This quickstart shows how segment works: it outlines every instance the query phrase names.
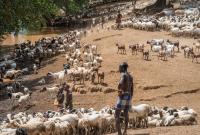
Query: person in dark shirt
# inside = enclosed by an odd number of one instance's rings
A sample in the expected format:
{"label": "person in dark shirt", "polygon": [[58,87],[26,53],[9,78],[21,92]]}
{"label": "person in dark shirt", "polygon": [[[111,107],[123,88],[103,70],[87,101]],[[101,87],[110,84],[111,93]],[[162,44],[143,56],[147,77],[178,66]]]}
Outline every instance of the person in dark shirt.
{"label": "person in dark shirt", "polygon": [[133,95],[133,77],[127,72],[128,64],[125,62],[119,66],[119,70],[121,74],[121,78],[119,82],[118,89],[118,98],[117,103],[115,109],[116,109],[115,112],[116,126],[118,134],[118,135],[122,135],[121,131],[120,120],[120,115],[122,111],[124,112],[125,122],[125,127],[123,135],[125,135],[127,134],[127,130],[128,126],[129,117],[128,113],[131,108],[131,102]]}
{"label": "person in dark shirt", "polygon": [[116,20],[118,30],[119,29],[121,24],[122,14],[121,15],[120,11],[118,11],[117,19]]}
{"label": "person in dark shirt", "polygon": [[62,110],[63,109],[64,97],[64,92],[63,94],[64,88],[64,83],[61,88],[59,90],[56,97],[57,97],[58,106],[58,110]]}
{"label": "person in dark shirt", "polygon": [[105,19],[103,15],[102,17],[101,20],[102,30],[104,27]]}
{"label": "person in dark shirt", "polygon": [[71,90],[69,85],[66,84],[65,87],[66,95],[65,108],[70,110],[70,112],[73,108],[73,101],[72,98],[73,100],[72,95],[72,90]]}

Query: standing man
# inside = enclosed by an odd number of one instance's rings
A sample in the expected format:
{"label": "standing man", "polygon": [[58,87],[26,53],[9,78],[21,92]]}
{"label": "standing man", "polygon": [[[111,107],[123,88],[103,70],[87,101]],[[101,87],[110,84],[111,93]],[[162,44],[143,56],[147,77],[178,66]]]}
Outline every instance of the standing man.
{"label": "standing man", "polygon": [[122,15],[119,10],[118,13],[116,21],[117,25],[117,29],[119,29],[121,24]]}
{"label": "standing man", "polygon": [[101,20],[102,30],[104,27],[105,19],[103,15],[101,18]]}
{"label": "standing man", "polygon": [[71,90],[69,85],[67,83],[65,86],[66,95],[65,108],[70,110],[70,112],[73,108],[72,97],[72,90]]}
{"label": "standing man", "polygon": [[63,90],[64,92],[65,83],[63,83],[56,96],[58,104],[57,107],[58,107],[58,111],[61,111],[63,109],[64,95]]}
{"label": "standing man", "polygon": [[115,116],[116,122],[116,127],[118,134],[118,135],[122,135],[121,131],[120,118],[121,111],[125,112],[124,113],[125,123],[125,128],[123,134],[124,135],[128,134],[127,133],[128,124],[129,120],[129,116],[128,113],[131,108],[131,102],[133,94],[133,88],[134,90],[133,83],[133,77],[127,72],[128,64],[125,62],[124,62],[120,65],[119,66],[119,70],[121,74],[121,78],[119,82],[118,89],[118,100],[116,106]]}

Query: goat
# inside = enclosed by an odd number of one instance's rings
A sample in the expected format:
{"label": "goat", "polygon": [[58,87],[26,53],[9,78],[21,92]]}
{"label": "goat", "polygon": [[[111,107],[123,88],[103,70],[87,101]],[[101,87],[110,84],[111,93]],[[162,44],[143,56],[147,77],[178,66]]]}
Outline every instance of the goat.
{"label": "goat", "polygon": [[132,55],[135,54],[137,55],[137,44],[133,45],[129,45],[129,49],[131,49],[132,53]]}
{"label": "goat", "polygon": [[199,52],[200,48],[200,43],[198,44],[194,44],[195,46],[195,51]]}
{"label": "goat", "polygon": [[21,96],[25,95],[21,92],[14,93],[8,92],[8,94],[7,94],[10,100],[10,104],[13,105],[16,99],[17,101]]}
{"label": "goat", "polygon": [[59,81],[61,84],[64,80],[65,75],[66,73],[64,69],[63,71],[61,71],[54,73],[51,72],[47,73],[47,76],[53,77],[53,79]]}
{"label": "goat", "polygon": [[149,60],[149,50],[147,51],[142,50],[144,51],[142,51],[143,57],[144,60]]}
{"label": "goat", "polygon": [[116,43],[116,45],[118,48],[117,55],[120,51],[120,54],[126,54],[126,49],[125,45],[121,45],[118,43]]}
{"label": "goat", "polygon": [[185,58],[189,58],[191,55],[193,51],[193,48],[185,47],[184,50],[184,56]]}
{"label": "goat", "polygon": [[196,59],[200,58],[200,54],[196,54],[193,52],[191,52],[192,62],[193,62],[195,58],[197,63],[198,63],[198,60]]}
{"label": "goat", "polygon": [[31,92],[32,91],[28,90],[30,89],[22,85],[21,87],[22,87],[25,94],[27,94]]}
{"label": "goat", "polygon": [[165,50],[161,50],[163,51],[159,51],[158,58],[158,59],[161,58],[161,60],[166,61],[167,61],[167,54]]}
{"label": "goat", "polygon": [[30,105],[30,100],[32,93],[32,92],[29,93],[25,95],[21,96],[20,97],[18,101],[19,105],[26,104],[28,102]]}
{"label": "goat", "polygon": [[50,87],[49,88],[45,87],[43,87],[43,89],[39,91],[41,92],[48,91],[50,94],[51,99],[52,98],[54,93],[57,93],[59,91],[59,87],[56,86]]}
{"label": "goat", "polygon": [[167,42],[174,45],[178,50],[179,53],[180,49],[179,44],[180,46],[179,41],[170,41],[168,38]]}
{"label": "goat", "polygon": [[38,69],[36,64],[33,64],[33,70],[34,74],[37,74],[38,73]]}

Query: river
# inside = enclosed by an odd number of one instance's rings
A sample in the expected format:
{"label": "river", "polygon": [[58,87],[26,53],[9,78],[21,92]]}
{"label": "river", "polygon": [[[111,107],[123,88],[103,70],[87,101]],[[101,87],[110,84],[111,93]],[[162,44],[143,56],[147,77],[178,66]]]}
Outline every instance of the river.
{"label": "river", "polygon": [[49,37],[64,33],[66,33],[69,29],[70,28],[62,27],[45,27],[40,30],[34,31],[29,31],[23,30],[25,31],[20,31],[18,35],[16,36],[15,37],[13,33],[6,36],[5,37],[5,38],[2,43],[0,43],[3,47],[7,47],[15,45],[14,44],[23,42],[27,40],[30,40],[32,43],[43,37]]}

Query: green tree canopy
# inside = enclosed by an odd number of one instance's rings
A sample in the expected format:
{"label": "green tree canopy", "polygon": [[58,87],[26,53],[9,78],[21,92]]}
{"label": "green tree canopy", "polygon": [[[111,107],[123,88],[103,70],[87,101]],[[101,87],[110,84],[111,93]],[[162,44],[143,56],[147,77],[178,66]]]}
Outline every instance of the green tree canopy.
{"label": "green tree canopy", "polygon": [[0,0],[0,34],[1,38],[4,34],[11,32],[17,32],[22,29],[24,28],[28,29],[33,28],[37,28],[41,27],[41,25],[46,23],[45,17],[46,18],[47,18],[51,17],[56,14],[56,13],[58,10],[57,6],[54,4],[52,0]]}
{"label": "green tree canopy", "polygon": [[59,10],[59,9],[63,9],[67,15],[72,14],[74,14],[81,11],[86,4],[87,4],[88,0],[0,0],[0,39],[7,33],[14,32],[18,32],[23,29],[34,29],[39,28],[44,25],[46,24],[47,19],[51,18],[57,14]]}
{"label": "green tree canopy", "polygon": [[87,6],[88,2],[88,0],[54,0],[54,3],[60,8],[64,10],[67,15],[74,14],[78,13],[79,12],[86,6]]}

